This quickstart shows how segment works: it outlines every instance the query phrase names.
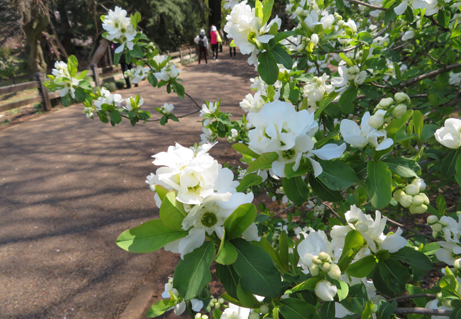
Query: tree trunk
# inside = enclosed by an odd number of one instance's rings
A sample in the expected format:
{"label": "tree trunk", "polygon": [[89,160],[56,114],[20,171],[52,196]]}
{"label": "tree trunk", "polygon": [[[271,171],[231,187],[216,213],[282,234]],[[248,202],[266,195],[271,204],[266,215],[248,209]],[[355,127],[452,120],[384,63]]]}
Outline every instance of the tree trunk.
{"label": "tree trunk", "polygon": [[48,25],[49,21],[46,12],[42,13],[38,9],[35,16],[31,14],[32,18],[28,22],[23,24],[22,28],[25,34],[26,39],[26,44],[25,51],[27,55],[27,67],[28,71],[32,73],[39,72],[46,73],[47,67],[40,44],[40,37],[42,33]]}
{"label": "tree trunk", "polygon": [[208,3],[210,11],[209,18],[209,25],[211,28],[211,25],[215,25],[218,30],[222,29],[221,28],[221,0],[209,0]]}
{"label": "tree trunk", "polygon": [[99,41],[99,45],[96,50],[94,54],[91,59],[90,64],[93,64],[91,63],[97,64],[107,51],[107,49],[109,45],[109,41],[108,41],[104,38]]}

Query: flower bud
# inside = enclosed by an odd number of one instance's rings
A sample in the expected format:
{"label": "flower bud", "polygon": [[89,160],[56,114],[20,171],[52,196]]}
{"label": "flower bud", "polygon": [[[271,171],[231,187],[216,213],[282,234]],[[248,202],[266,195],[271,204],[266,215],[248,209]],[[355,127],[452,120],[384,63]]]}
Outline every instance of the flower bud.
{"label": "flower bud", "polygon": [[333,301],[335,296],[337,292],[337,287],[328,281],[326,280],[321,280],[316,284],[315,289],[315,293],[317,297],[324,301]]}
{"label": "flower bud", "polygon": [[329,254],[328,254],[325,252],[320,252],[318,256],[318,258],[322,261],[328,261],[330,258]]}
{"label": "flower bud", "polygon": [[418,206],[424,203],[424,199],[423,197],[419,195],[415,195],[412,200],[412,204]]}
{"label": "flower bud", "polygon": [[398,119],[404,115],[405,114],[407,110],[407,106],[404,104],[399,104],[393,109],[392,114],[393,116]]}
{"label": "flower bud", "polygon": [[429,215],[431,216],[428,216],[427,220],[427,224],[430,225],[432,225],[438,222],[438,220],[437,216],[433,215]]}
{"label": "flower bud", "polygon": [[396,94],[395,92],[394,98],[397,103],[400,103],[405,102],[410,103],[410,99],[408,95],[405,93],[401,92],[397,92]]}
{"label": "flower bud", "polygon": [[267,314],[269,311],[269,307],[266,305],[262,305],[260,308],[261,313],[263,314]]}
{"label": "flower bud", "polygon": [[452,300],[448,299],[444,299],[446,300],[443,300],[442,305],[443,303],[443,306],[450,308],[452,308],[452,304],[451,306]]}
{"label": "flower bud", "polygon": [[328,276],[333,279],[336,280],[338,280],[339,279],[341,275],[341,271],[338,265],[336,264],[331,264],[330,269],[329,273],[328,271]]}
{"label": "flower bud", "polygon": [[201,313],[197,313],[196,312],[195,319],[201,319],[202,317]]}
{"label": "flower bud", "polygon": [[424,193],[420,193],[419,196],[422,196],[424,199],[424,204],[428,205],[430,202],[428,196]]}
{"label": "flower bud", "polygon": [[384,119],[383,115],[379,114],[373,114],[369,119],[368,123],[372,128],[379,129],[384,123]]}
{"label": "flower bud", "polygon": [[312,259],[313,263],[318,265],[322,264],[322,261],[320,260],[318,256],[313,256]]}
{"label": "flower bud", "polygon": [[426,189],[426,185],[425,181],[421,178],[415,178],[412,182],[411,184],[413,184],[417,186],[418,186],[419,190],[420,191],[424,191]]}
{"label": "flower bud", "polygon": [[413,196],[418,194],[419,192],[419,187],[413,184],[412,184],[405,186],[405,192],[409,195],[413,195]]}
{"label": "flower bud", "polygon": [[414,205],[411,205],[409,209],[411,214],[422,214],[426,212],[427,210],[427,206],[423,204],[422,204],[418,206]]}
{"label": "flower bud", "polygon": [[249,319],[259,319],[260,317],[261,316],[257,313],[255,312],[251,312],[248,318]]}
{"label": "flower bud", "polygon": [[404,191],[401,189],[396,190],[393,194],[393,198],[397,201],[400,201],[401,197],[405,195],[406,195]]}
{"label": "flower bud", "polygon": [[205,314],[203,314],[201,318],[204,319],[208,319],[209,317]]}
{"label": "flower bud", "polygon": [[450,226],[449,225],[449,223],[447,221],[441,220],[438,222],[444,227]]}
{"label": "flower bud", "polygon": [[369,229],[368,225],[367,225],[364,223],[357,223],[355,227],[356,227],[356,230],[362,233],[364,233]]}
{"label": "flower bud", "polygon": [[461,269],[461,258],[459,258],[455,260],[454,263],[454,267],[457,269]]}
{"label": "flower bud", "polygon": [[435,238],[439,237],[438,236],[438,232],[434,231],[432,233],[432,237]]}
{"label": "flower bud", "polygon": [[441,224],[440,223],[436,223],[432,225],[431,226],[433,231],[438,232],[440,232],[443,228]]}
{"label": "flower bud", "polygon": [[218,301],[221,305],[222,304],[224,303],[224,299],[223,298],[219,298]]}
{"label": "flower bud", "polygon": [[310,273],[312,276],[316,276],[319,275],[320,271],[320,269],[318,265],[315,264],[313,265],[312,266],[308,268]]}
{"label": "flower bud", "polygon": [[410,207],[410,206],[412,202],[412,196],[408,195],[404,195],[400,198],[399,202],[402,206],[406,208]]}
{"label": "flower bud", "polygon": [[295,14],[300,15],[302,15],[304,10],[300,7],[297,7],[295,11]]}
{"label": "flower bud", "polygon": [[331,266],[330,263],[326,262],[321,265],[321,270],[325,272],[329,272]]}
{"label": "flower bud", "polygon": [[378,105],[385,109],[386,109],[395,102],[394,101],[392,98],[384,98],[383,100],[382,98]]}

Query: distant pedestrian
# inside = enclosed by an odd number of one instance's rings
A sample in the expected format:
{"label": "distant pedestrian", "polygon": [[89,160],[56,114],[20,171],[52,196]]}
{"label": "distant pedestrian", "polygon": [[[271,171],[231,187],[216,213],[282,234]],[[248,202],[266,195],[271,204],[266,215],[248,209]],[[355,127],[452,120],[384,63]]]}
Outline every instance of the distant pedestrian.
{"label": "distant pedestrian", "polygon": [[230,54],[230,56],[231,58],[236,57],[236,45],[235,45],[233,40],[231,40],[229,44]]}
{"label": "distant pedestrian", "polygon": [[[210,41],[213,54],[213,58],[217,61],[218,61],[218,35],[219,35],[215,26],[213,25],[211,28],[210,35],[211,41]],[[220,36],[219,37],[220,39]],[[222,43],[222,40],[221,41]]]}
{"label": "distant pedestrian", "polygon": [[202,29],[201,28],[200,33],[194,40],[194,41],[198,46],[198,64],[202,63],[201,62],[201,58],[203,52],[206,64],[207,64],[207,53],[209,45],[208,44],[208,40],[204,29]]}
{"label": "distant pedestrian", "polygon": [[[120,57],[120,58],[119,62],[125,79],[126,84],[126,88],[129,89],[131,88],[131,82],[129,77],[127,76],[125,76],[125,72],[128,70],[130,70],[134,67],[132,62],[130,63],[126,63],[126,56],[125,58],[126,51],[123,51]],[[118,42],[113,49],[117,49],[120,45]],[[135,87],[138,87],[138,84],[135,84]]]}

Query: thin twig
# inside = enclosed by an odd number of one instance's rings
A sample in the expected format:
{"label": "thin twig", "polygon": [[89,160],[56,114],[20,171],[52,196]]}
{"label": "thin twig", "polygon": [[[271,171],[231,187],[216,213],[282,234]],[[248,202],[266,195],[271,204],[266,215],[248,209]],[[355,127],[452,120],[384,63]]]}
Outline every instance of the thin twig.
{"label": "thin twig", "polygon": [[297,206],[292,205],[294,206],[291,206],[287,207],[281,211],[277,213],[272,216],[269,217],[272,218],[273,218],[282,214],[290,210],[291,209],[295,208]]}
{"label": "thin twig", "polygon": [[321,203],[324,205],[334,213],[341,221],[341,222],[345,224],[346,222],[332,207],[328,204],[324,202]]}
{"label": "thin twig", "polygon": [[439,64],[440,62],[443,57],[448,51],[451,47],[452,45],[451,43],[447,48],[441,55],[438,60]]}
{"label": "thin twig", "polygon": [[429,57],[429,58],[435,62],[440,64],[444,66],[447,65],[443,63],[431,56],[430,54],[426,53],[424,54]]}
{"label": "thin twig", "polygon": [[[183,118],[188,116],[199,112],[201,110],[197,110],[180,116],[175,117],[177,118]],[[146,122],[156,122],[161,120],[161,118],[159,119],[154,119],[146,120]],[[129,118],[123,114],[120,115],[124,118],[128,118],[127,119]]]}
{"label": "thin twig", "polygon": [[396,308],[394,312],[396,314],[420,314],[431,315],[444,316],[448,317],[452,314],[452,310],[443,310],[439,309],[437,310],[428,308],[424,308],[416,307],[414,308]]}
{"label": "thin twig", "polygon": [[188,97],[194,102],[200,112],[202,109],[198,104],[189,94],[185,92],[184,94]]}
{"label": "thin twig", "polygon": [[435,241],[434,238],[433,238],[418,231],[416,231],[406,226],[391,219],[387,217],[387,220],[391,223],[408,231],[412,232],[416,234],[421,235],[432,241]]}
{"label": "thin twig", "polygon": [[461,63],[456,63],[458,64],[453,64],[442,68],[416,77],[405,82],[401,84],[401,87],[405,87],[410,85],[418,81],[428,78],[434,77],[440,74],[451,70],[456,68],[461,67]]}
{"label": "thin twig", "polygon": [[436,295],[432,294],[428,294],[422,293],[421,294],[407,295],[402,296],[386,300],[390,303],[394,301],[398,301],[407,299],[418,298],[426,297],[427,298],[436,298]]}
{"label": "thin twig", "polygon": [[372,8],[373,9],[378,10],[387,11],[388,9],[382,7],[376,6],[363,2],[356,0],[346,0],[346,1],[357,4]]}

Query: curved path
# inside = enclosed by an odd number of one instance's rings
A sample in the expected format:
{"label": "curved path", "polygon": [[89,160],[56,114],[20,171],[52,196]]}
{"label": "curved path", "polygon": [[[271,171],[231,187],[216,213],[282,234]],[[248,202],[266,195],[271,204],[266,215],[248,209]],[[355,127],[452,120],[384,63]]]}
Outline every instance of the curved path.
{"label": "curved path", "polygon": [[[162,250],[151,254],[136,255],[123,251],[114,242],[121,232],[158,216],[152,194],[145,183],[145,177],[156,169],[150,156],[177,142],[187,146],[199,141],[201,130],[198,113],[184,119],[177,123],[168,123],[164,128],[157,123],[139,124],[133,128],[127,120],[114,128],[97,120],[86,120],[80,104],[0,130],[0,284],[2,288],[0,302],[0,317],[4,319],[41,318],[88,318],[92,319],[118,318],[139,287],[147,282],[154,287],[154,296],[160,297],[165,282],[171,274],[179,257]],[[181,75],[187,92],[193,96],[200,105],[207,99],[213,101],[222,98],[223,109],[237,115],[242,113],[237,105],[250,90],[250,79],[254,74],[253,68],[247,65],[245,56],[232,60],[226,55],[218,61],[209,61],[208,65],[194,63],[183,68]],[[119,91],[123,97],[140,93],[145,101],[144,109],[153,110],[165,102],[174,103],[176,116],[196,110],[193,103],[165,93],[165,88],[154,89],[145,81],[137,88]],[[237,159],[234,151],[225,143],[220,143],[210,152],[222,163]]]}

